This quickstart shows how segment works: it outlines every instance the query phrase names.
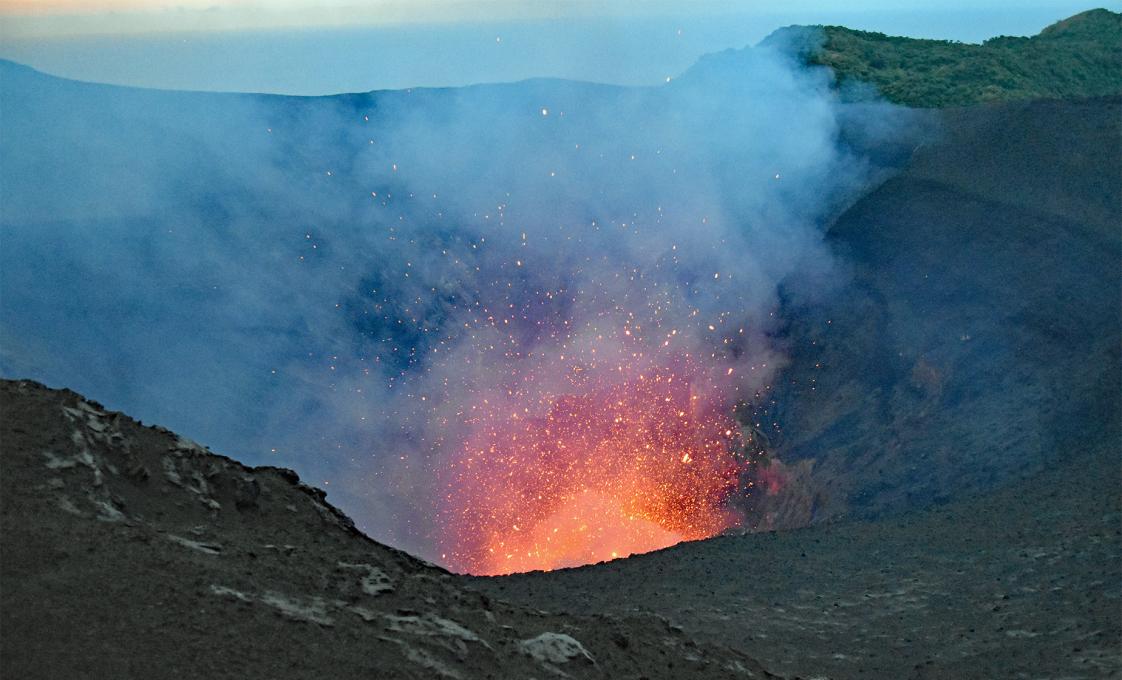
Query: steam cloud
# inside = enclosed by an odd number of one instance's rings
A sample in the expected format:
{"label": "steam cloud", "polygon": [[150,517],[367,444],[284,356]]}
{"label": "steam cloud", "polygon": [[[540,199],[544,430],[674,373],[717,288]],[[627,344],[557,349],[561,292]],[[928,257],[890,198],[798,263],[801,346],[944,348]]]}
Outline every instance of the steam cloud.
{"label": "steam cloud", "polygon": [[757,48],[712,56],[664,87],[631,89],[556,81],[311,98],[141,91],[52,80],[4,63],[0,149],[2,187],[0,372],[77,389],[136,416],[159,422],[251,463],[289,465],[330,494],[371,536],[439,561],[438,516],[448,490],[438,472],[453,464],[481,422],[472,408],[542,417],[554,398],[625,384],[642,372],[689,358],[698,395],[724,410],[768,384],[785,359],[776,339],[778,294],[822,295],[839,276],[821,235],[829,218],[882,175],[884,163],[863,150],[902,135],[908,118],[888,105],[839,105],[824,71],[800,67],[781,49]]}

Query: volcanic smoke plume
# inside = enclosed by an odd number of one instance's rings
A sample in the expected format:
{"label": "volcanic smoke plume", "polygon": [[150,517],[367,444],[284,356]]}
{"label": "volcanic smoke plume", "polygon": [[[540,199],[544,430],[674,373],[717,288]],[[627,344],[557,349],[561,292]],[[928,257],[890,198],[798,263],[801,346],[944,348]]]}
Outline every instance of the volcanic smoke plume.
{"label": "volcanic smoke plume", "polygon": [[880,175],[857,141],[899,135],[899,111],[867,105],[856,114],[835,102],[825,72],[804,69],[779,50],[759,48],[713,56],[663,88],[629,89],[552,81],[314,99],[155,93],[51,82],[21,72],[5,79],[4,162],[3,372],[73,386],[118,407],[165,423],[252,463],[289,464],[327,491],[370,535],[466,572],[492,573],[580,564],[712,535],[739,522],[734,501],[751,469],[732,408],[765,388],[783,362],[776,315],[780,286],[789,297],[827,294],[835,266],[821,239],[822,223]]}

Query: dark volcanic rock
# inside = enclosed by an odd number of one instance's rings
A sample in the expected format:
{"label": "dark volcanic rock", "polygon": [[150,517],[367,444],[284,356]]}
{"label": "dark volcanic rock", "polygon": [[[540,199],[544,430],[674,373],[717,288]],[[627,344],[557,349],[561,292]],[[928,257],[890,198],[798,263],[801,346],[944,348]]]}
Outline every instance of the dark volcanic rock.
{"label": "dark volcanic rock", "polygon": [[640,609],[660,613],[692,635],[742,651],[776,673],[825,678],[945,678],[991,680],[998,678],[1117,678],[1122,672],[1122,482],[1117,441],[1102,441],[1094,448],[1059,457],[1047,471],[995,493],[888,520],[832,524],[796,530],[721,537],[591,567],[475,580],[474,587],[492,596],[564,613],[623,615]]}
{"label": "dark volcanic rock", "polygon": [[33,382],[0,380],[0,676],[7,678],[352,678],[583,678],[774,677],[741,653],[698,641],[651,614],[560,616],[499,601],[463,588],[460,578],[361,536],[346,516],[325,502],[323,492],[300,483],[294,472],[273,468],[248,468],[163,429],[142,426],[72,392],[51,390]]}
{"label": "dark volcanic rock", "polygon": [[871,518],[990,490],[1040,471],[1075,452],[1122,437],[1122,266],[1122,99],[1116,97],[1076,102],[1042,101],[937,112],[941,138],[916,150],[909,166],[843,213],[826,236],[851,273],[850,283],[836,294],[810,304],[798,294],[790,294],[782,315],[791,321],[784,338],[792,360],[750,418],[766,429],[782,492],[754,499],[752,524],[767,528],[791,527],[843,517]]}

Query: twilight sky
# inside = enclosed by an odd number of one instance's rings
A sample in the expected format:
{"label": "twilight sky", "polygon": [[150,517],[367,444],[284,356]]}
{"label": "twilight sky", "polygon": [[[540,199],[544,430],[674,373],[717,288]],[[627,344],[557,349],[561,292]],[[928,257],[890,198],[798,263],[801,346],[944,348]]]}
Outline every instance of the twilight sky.
{"label": "twilight sky", "polygon": [[1085,0],[941,0],[787,0],[722,0],[625,2],[498,0],[391,0],[315,2],[311,0],[0,0],[0,55],[53,74],[79,79],[159,88],[316,94],[418,86],[441,86],[554,77],[623,84],[654,84],[683,71],[702,53],[753,44],[778,27],[794,23],[839,24],[894,34],[975,42],[999,34],[1028,35],[1061,18],[1099,5],[1117,10],[1122,2]]}

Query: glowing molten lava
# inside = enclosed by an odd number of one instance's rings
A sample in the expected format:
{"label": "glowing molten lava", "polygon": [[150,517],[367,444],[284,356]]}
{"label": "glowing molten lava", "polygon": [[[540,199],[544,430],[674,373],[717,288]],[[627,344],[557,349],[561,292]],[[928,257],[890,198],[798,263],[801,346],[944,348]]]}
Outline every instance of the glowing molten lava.
{"label": "glowing molten lava", "polygon": [[551,400],[546,416],[521,418],[517,414],[492,412],[479,420],[450,478],[444,511],[446,546],[445,560],[453,569],[478,574],[497,574],[580,565],[667,547],[681,541],[708,537],[738,523],[740,516],[726,507],[726,501],[737,489],[744,462],[739,454],[740,430],[726,410],[691,391],[690,376],[679,371],[651,369],[633,379],[581,395],[567,395]]}

